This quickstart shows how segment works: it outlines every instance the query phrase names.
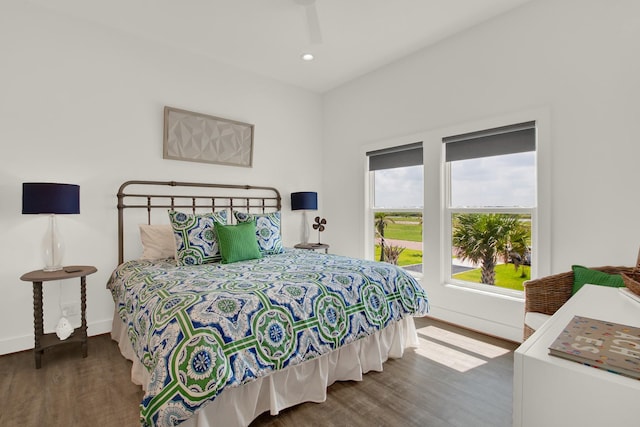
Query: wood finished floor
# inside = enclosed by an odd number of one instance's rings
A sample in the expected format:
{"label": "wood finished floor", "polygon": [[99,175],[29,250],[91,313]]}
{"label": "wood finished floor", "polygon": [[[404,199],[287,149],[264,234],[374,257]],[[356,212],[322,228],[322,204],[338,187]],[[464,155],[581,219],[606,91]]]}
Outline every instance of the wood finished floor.
{"label": "wood finished floor", "polygon": [[[512,395],[513,351],[518,344],[486,336],[427,318],[416,319],[421,348],[407,351],[402,359],[390,360],[385,363],[383,372],[369,372],[361,382],[338,382],[329,388],[327,401],[321,404],[307,403],[285,410],[275,417],[263,413],[251,426],[297,427],[302,426],[341,426],[504,427],[512,425]],[[89,338],[89,358],[81,359],[79,346],[72,345],[48,350],[43,357],[43,366],[39,371],[34,368],[33,353],[29,351],[0,356],[0,426],[50,427],[90,426],[109,427],[138,426],[138,405],[143,395],[141,388],[130,382],[130,362],[122,358],[115,343],[106,334]]]}

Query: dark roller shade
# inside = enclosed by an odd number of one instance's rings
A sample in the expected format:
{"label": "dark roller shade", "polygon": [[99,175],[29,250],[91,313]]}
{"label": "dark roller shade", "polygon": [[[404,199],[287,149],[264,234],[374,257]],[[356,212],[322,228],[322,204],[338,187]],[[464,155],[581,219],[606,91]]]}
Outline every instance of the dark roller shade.
{"label": "dark roller shade", "polygon": [[459,135],[443,138],[443,141],[446,145],[446,153],[445,157],[447,162],[500,155],[512,154],[524,152],[535,151],[536,147],[536,135],[535,122],[528,122]]}
{"label": "dark roller shade", "polygon": [[422,142],[410,144],[378,150],[372,151],[366,153],[369,159],[369,170],[372,171],[378,170],[421,165],[423,164],[423,153]]}

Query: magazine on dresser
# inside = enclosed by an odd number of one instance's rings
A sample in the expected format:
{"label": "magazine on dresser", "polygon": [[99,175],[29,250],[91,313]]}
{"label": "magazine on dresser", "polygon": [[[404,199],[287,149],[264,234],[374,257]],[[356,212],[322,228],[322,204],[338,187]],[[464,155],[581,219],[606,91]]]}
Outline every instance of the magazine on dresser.
{"label": "magazine on dresser", "polygon": [[640,327],[637,327],[575,315],[549,348],[549,354],[558,357],[605,370],[636,379],[640,379]]}

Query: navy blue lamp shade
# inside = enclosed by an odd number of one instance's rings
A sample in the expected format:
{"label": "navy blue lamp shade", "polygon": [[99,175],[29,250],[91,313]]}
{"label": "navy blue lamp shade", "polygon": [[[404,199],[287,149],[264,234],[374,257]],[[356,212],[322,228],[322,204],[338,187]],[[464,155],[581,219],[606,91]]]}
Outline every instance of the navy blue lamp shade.
{"label": "navy blue lamp shade", "polygon": [[291,210],[317,210],[318,203],[317,200],[317,192],[296,192],[291,194]]}
{"label": "navy blue lamp shade", "polygon": [[79,191],[79,185],[71,184],[47,183],[23,183],[22,214],[80,214]]}
{"label": "navy blue lamp shade", "polygon": [[80,214],[79,197],[79,186],[72,184],[48,183],[23,183],[22,208],[22,214],[49,214],[49,227],[42,243],[43,259],[45,263],[44,271],[49,272],[62,270],[62,260],[64,252],[64,245],[56,226],[55,214]]}

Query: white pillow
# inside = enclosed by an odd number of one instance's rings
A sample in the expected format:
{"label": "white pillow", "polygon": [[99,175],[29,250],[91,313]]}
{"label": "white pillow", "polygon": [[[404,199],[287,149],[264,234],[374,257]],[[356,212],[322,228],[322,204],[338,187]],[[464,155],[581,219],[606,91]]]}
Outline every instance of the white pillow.
{"label": "white pillow", "polygon": [[140,224],[139,226],[141,239],[143,247],[143,253],[140,259],[147,260],[152,260],[168,258],[174,258],[176,251],[176,244],[173,230],[171,224],[162,224],[154,225]]}

